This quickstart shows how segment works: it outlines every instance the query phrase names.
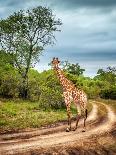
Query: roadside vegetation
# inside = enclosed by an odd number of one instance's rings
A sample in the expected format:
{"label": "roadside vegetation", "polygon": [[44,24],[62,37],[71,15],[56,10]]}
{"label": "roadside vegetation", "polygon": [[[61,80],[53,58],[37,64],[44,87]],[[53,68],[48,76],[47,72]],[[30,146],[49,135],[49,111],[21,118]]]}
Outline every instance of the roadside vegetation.
{"label": "roadside vegetation", "polygon": [[[40,104],[37,102],[23,101],[11,101],[5,100],[0,102],[0,133],[11,132],[16,131],[14,132],[18,132],[20,130],[27,128],[36,128],[44,126],[52,125],[54,123],[67,122],[67,117],[66,108],[57,109],[57,110],[49,108],[50,109],[42,109]],[[74,117],[78,114],[77,113],[75,106],[72,104],[71,110],[73,118]],[[88,110],[91,111],[92,107],[91,103],[89,103],[88,106]]]}
{"label": "roadside vegetation", "polygon": [[1,133],[17,131],[21,129],[30,128],[36,128],[50,124],[63,120],[66,120],[67,117],[65,109],[55,110],[47,109],[49,110],[42,110],[39,106],[38,102],[20,101],[4,101],[4,102],[0,104],[0,131]]}
{"label": "roadside vegetation", "polygon": [[102,102],[112,107],[115,113],[116,113],[116,100],[106,99],[108,100],[104,99],[99,99],[101,98],[97,99],[97,101]]}

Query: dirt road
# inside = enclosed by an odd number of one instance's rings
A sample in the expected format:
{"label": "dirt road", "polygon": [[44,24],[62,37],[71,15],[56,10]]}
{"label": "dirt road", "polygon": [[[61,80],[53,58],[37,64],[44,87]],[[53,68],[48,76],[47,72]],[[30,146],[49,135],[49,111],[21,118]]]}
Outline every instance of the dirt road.
{"label": "dirt road", "polygon": [[[114,128],[116,124],[116,116],[110,107],[106,105],[102,105],[106,108],[107,112],[103,118],[102,118],[98,115],[99,107],[98,105],[103,103],[93,102],[93,108],[88,117],[87,121],[87,125],[86,132],[82,132],[82,128],[83,120],[80,121],[78,129],[76,131],[66,132],[65,131],[66,125],[61,125],[57,127],[39,130],[37,130],[26,132],[12,134],[8,134],[0,135],[0,153],[1,155],[22,154],[30,155],[45,154],[75,154],[82,154],[86,153],[91,154],[99,154],[104,153],[105,154],[108,150],[105,150],[104,145],[109,147],[112,143],[112,145],[116,143],[116,137],[115,128]],[[114,155],[116,150],[110,151],[109,149],[109,154]],[[73,125],[74,127],[74,122]]]}

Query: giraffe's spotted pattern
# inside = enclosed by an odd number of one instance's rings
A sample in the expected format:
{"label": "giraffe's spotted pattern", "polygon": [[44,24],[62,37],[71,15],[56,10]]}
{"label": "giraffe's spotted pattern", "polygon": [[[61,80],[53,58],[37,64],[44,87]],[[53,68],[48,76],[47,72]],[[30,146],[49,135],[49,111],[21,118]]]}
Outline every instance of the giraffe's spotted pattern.
{"label": "giraffe's spotted pattern", "polygon": [[81,114],[81,111],[85,111],[87,103],[87,96],[84,91],[77,88],[75,86],[71,81],[66,78],[63,72],[58,66],[58,64],[61,62],[57,59],[59,58],[53,58],[52,65],[53,65],[53,69],[54,69],[56,73],[61,85],[62,85],[63,90],[63,94],[65,102],[67,109],[68,115],[70,115],[70,105],[72,101],[73,101],[77,108],[78,114],[82,115]]}
{"label": "giraffe's spotted pattern", "polygon": [[60,68],[59,69],[58,67],[56,72],[61,84],[63,88],[64,93],[63,93],[65,100],[66,105],[71,103],[73,100],[76,106],[79,104],[80,104],[80,107],[83,111],[86,107],[87,101],[87,96],[83,90],[77,89],[73,83],[66,78],[63,72]]}

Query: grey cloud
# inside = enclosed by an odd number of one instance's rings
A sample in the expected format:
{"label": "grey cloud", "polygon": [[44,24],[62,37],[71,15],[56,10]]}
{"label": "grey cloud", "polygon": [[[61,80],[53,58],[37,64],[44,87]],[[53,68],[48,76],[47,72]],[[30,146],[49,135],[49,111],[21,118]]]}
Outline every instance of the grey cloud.
{"label": "grey cloud", "polygon": [[26,1],[22,0],[18,1],[20,0],[0,0],[0,7],[12,8],[16,9],[14,8],[21,8],[19,7],[24,6]]}
{"label": "grey cloud", "polygon": [[35,7],[37,7],[39,5],[43,5],[43,0],[37,0],[39,1],[35,0],[0,0],[0,16],[1,18],[5,18],[14,12],[19,10],[24,9],[24,10],[29,9]]}
{"label": "grey cloud", "polygon": [[93,7],[97,6],[100,7],[100,6],[104,7],[109,6],[107,7],[116,5],[116,0],[52,0],[48,2],[48,0],[0,0],[0,3],[10,7],[10,6],[14,6],[22,4],[34,2],[35,3],[36,1],[36,5],[38,2],[38,4],[42,4],[46,5],[48,4],[52,6],[65,7],[76,7],[80,6],[78,7],[83,6],[95,6]]}
{"label": "grey cloud", "polygon": [[57,5],[60,7],[72,8],[73,7],[74,8],[79,7],[83,6],[81,7],[85,6],[90,7],[107,7],[116,5],[116,0],[51,0],[51,4],[54,6],[58,6]]}
{"label": "grey cloud", "polygon": [[99,60],[106,61],[111,61],[109,60],[115,61],[116,59],[116,54],[115,50],[110,50],[112,49],[107,50],[107,51],[103,49],[100,50],[99,48],[97,49],[92,49],[94,50],[88,49],[89,50],[85,49],[76,47],[78,48],[71,47],[73,48],[69,47],[71,48],[67,47],[68,48],[64,47],[66,48],[61,47],[63,48],[55,48],[47,50],[46,56],[49,58],[49,57],[56,56],[62,58],[68,58],[72,60],[75,60],[73,59],[78,58],[79,62],[80,60],[82,61],[87,60],[85,61],[90,61],[94,60],[95,61]]}

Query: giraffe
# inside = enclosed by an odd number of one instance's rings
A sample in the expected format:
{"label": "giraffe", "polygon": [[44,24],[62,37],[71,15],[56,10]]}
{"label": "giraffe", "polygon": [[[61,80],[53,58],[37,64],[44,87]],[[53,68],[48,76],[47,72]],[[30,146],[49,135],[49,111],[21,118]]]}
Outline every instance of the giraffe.
{"label": "giraffe", "polygon": [[64,73],[59,67],[60,62],[57,57],[56,59],[55,57],[54,57],[51,63],[53,67],[53,69],[55,72],[59,80],[61,85],[62,85],[63,91],[64,100],[66,105],[67,110],[68,122],[68,126],[66,130],[68,132],[72,130],[71,128],[71,112],[70,107],[72,102],[72,100],[75,105],[77,110],[76,125],[74,129],[73,130],[74,132],[77,129],[79,120],[80,120],[81,115],[82,116],[84,117],[84,123],[83,130],[81,131],[85,132],[85,124],[87,117],[87,96],[85,92],[84,91],[77,88],[75,86],[70,80],[68,80],[64,74]]}

